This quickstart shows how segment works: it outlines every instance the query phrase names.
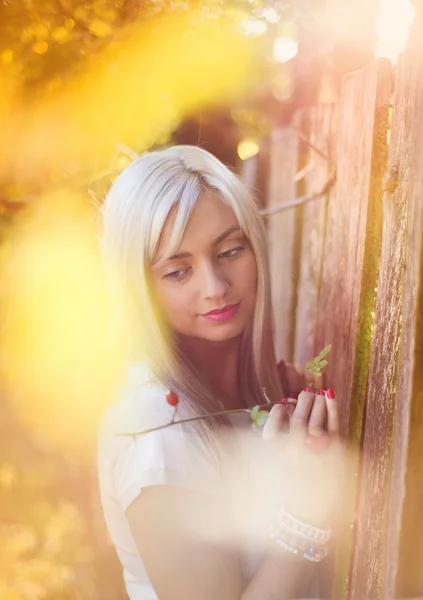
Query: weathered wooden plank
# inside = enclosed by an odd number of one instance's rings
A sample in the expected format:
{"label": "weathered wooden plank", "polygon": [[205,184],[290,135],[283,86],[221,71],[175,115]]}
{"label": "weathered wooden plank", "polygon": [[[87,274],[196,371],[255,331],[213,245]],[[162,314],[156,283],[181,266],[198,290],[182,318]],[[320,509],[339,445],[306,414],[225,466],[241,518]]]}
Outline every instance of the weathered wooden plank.
{"label": "weathered wooden plank", "polygon": [[255,189],[256,185],[258,166],[258,154],[243,161],[239,170],[239,176],[246,187],[250,193],[254,196]]}
{"label": "weathered wooden plank", "polygon": [[423,245],[423,44],[420,25],[414,32],[414,38],[397,66],[392,129],[387,171],[384,179],[383,216],[383,242],[378,287],[363,446],[362,474],[357,525],[357,540],[351,580],[351,597],[356,598],[396,598],[423,597],[423,533],[420,524],[423,501],[423,486],[420,466],[423,455],[423,382],[421,367],[423,363]]}
{"label": "weathered wooden plank", "polygon": [[351,526],[355,506],[356,476],[358,468],[357,453],[361,439],[363,417],[372,333],[372,323],[381,244],[381,181],[385,166],[387,146],[386,138],[392,76],[390,61],[381,60],[373,63],[365,69],[351,74],[345,78],[339,104],[335,138],[335,152],[337,168],[337,182],[332,191],[329,201],[316,341],[318,348],[333,344],[326,373],[328,382],[335,388],[340,400],[341,424],[342,434],[348,439],[352,454],[351,465],[339,526],[342,542],[338,549],[333,596],[338,600],[346,595],[352,540]]}
{"label": "weathered wooden plank", "polygon": [[265,207],[268,190],[269,172],[269,139],[265,137],[260,146],[260,150],[258,154],[242,162],[240,170],[240,175],[241,179],[249,191],[256,201],[257,205],[261,208]]}
{"label": "weathered wooden plank", "polygon": [[[317,325],[318,304],[323,258],[328,195],[319,198],[303,206],[301,256],[297,297],[294,360],[294,364],[303,365],[314,357],[317,350],[315,342]],[[332,139],[332,123],[335,107],[331,104],[317,106],[307,110],[307,136],[312,145],[328,157],[327,160],[312,148],[308,149],[308,163],[305,168],[310,168],[305,175],[304,195],[309,195],[323,188],[331,175],[333,167],[330,162]]]}
{"label": "weathered wooden plank", "polygon": [[[370,355],[371,326],[380,249],[381,225],[381,180],[386,160],[386,137],[391,85],[391,67],[389,61],[379,60],[368,67],[345,78],[339,105],[336,132],[335,150],[337,169],[337,181],[330,194],[320,296],[317,335],[318,348],[331,343],[333,348],[326,371],[329,380],[336,389],[340,399],[342,430],[344,435],[354,435],[358,442],[361,437],[361,422],[358,416],[359,408],[350,406],[357,401],[356,388],[352,399],[353,375],[357,386],[356,360],[363,354],[363,364]],[[360,335],[365,337],[366,347],[355,349]],[[357,424],[351,428],[349,424],[351,409]]]}
{"label": "weathered wooden plank", "polygon": [[[292,361],[293,351],[295,320],[295,309],[299,259],[299,209],[291,209],[284,212],[270,216],[267,223],[269,244],[272,293],[272,301],[275,325],[275,343],[277,360],[282,359]],[[268,208],[279,205],[296,197],[296,174],[299,162],[299,138],[293,129],[288,127],[275,130],[272,134],[270,140],[270,163],[268,197]]]}

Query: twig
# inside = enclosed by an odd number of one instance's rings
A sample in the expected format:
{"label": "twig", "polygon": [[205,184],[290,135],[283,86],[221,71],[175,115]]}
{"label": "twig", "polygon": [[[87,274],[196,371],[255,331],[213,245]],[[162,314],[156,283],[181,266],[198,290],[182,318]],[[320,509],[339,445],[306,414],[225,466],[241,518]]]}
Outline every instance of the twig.
{"label": "twig", "polygon": [[295,182],[297,183],[303,179],[309,172],[314,170],[316,167],[316,165],[312,163],[308,163],[308,164],[297,172],[295,176]]}
{"label": "twig", "polygon": [[328,179],[320,190],[311,194],[302,196],[292,200],[283,203],[276,206],[260,210],[261,215],[267,217],[305,204],[311,201],[326,195],[334,183],[337,177],[334,172]]}
{"label": "twig", "polygon": [[[114,435],[121,437],[133,437],[139,435],[145,434],[169,427],[169,426],[179,424],[225,415],[241,413],[250,413],[252,409],[248,408],[239,409],[226,410],[208,414],[206,415],[193,417],[177,420],[171,420],[170,422],[145,430],[127,433],[117,433]],[[259,405],[260,410],[273,407],[276,403],[269,402],[263,405]],[[288,404],[295,404],[297,403],[288,400]]]}
{"label": "twig", "polygon": [[292,124],[292,128],[301,140],[305,142],[315,153],[325,160],[329,162],[330,162],[330,157],[314,145],[304,133],[298,128],[293,125]]}

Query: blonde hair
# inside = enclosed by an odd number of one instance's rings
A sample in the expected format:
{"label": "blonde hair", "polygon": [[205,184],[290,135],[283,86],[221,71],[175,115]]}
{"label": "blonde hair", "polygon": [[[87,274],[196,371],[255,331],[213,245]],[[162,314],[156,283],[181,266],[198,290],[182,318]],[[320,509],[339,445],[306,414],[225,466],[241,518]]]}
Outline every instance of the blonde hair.
{"label": "blonde hair", "polygon": [[[136,320],[138,345],[134,350],[138,358],[146,360],[156,379],[180,394],[182,411],[192,416],[218,411],[219,405],[202,378],[178,346],[176,336],[167,328],[149,283],[149,271],[157,250],[161,233],[171,211],[175,211],[175,222],[167,256],[174,253],[180,243],[192,211],[201,192],[206,189],[215,192],[226,205],[232,209],[243,232],[250,241],[257,263],[257,292],[253,323],[243,334],[239,375],[242,395],[248,406],[264,403],[262,388],[273,402],[280,398],[281,386],[275,362],[267,244],[264,225],[254,201],[240,180],[214,156],[199,147],[182,145],[148,153],[137,159],[124,170],[112,185],[103,207],[103,250],[115,285],[126,287],[133,302],[131,328]],[[212,425],[209,420],[196,421],[207,435]]]}

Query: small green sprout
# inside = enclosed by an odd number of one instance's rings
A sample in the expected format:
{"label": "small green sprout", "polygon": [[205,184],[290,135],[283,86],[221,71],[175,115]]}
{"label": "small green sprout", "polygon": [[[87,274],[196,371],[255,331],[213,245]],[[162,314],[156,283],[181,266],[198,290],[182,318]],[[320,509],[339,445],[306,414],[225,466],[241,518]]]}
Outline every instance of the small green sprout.
{"label": "small green sprout", "polygon": [[[321,351],[319,355],[312,360],[306,363],[305,372],[312,380],[308,387],[316,391],[318,388],[318,380],[321,376],[324,368],[328,363],[328,361],[324,359],[331,349],[331,345],[329,345]],[[269,411],[259,409],[261,408],[258,404],[251,409],[250,413],[253,424],[253,429],[256,430],[265,424],[269,415]],[[271,404],[266,394],[265,390],[263,390],[264,395],[268,403]]]}
{"label": "small green sprout", "polygon": [[329,345],[323,349],[318,356],[313,359],[313,360],[306,363],[305,371],[312,379],[308,387],[309,387],[315,391],[318,387],[318,379],[321,377],[323,368],[328,364],[328,361],[324,359],[331,349],[331,345]]}
{"label": "small green sprout", "polygon": [[260,410],[260,406],[257,405],[252,408],[250,412],[251,418],[253,422],[253,429],[256,430],[260,427],[264,426],[265,422],[266,422],[269,415],[269,413],[265,410]]}

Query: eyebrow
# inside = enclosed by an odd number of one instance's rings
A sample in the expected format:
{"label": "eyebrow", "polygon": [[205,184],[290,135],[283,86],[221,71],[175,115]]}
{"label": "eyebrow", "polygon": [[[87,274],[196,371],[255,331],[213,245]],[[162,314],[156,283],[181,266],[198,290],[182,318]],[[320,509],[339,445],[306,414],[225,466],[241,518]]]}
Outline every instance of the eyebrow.
{"label": "eyebrow", "polygon": [[[213,246],[217,246],[219,244],[231,234],[237,231],[243,233],[239,225],[235,225],[228,228],[216,238],[212,243]],[[192,255],[188,252],[183,252],[181,253],[177,253],[165,259],[159,259],[154,261],[153,265],[161,262],[190,257]]]}

